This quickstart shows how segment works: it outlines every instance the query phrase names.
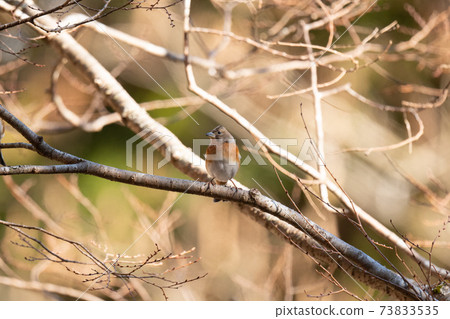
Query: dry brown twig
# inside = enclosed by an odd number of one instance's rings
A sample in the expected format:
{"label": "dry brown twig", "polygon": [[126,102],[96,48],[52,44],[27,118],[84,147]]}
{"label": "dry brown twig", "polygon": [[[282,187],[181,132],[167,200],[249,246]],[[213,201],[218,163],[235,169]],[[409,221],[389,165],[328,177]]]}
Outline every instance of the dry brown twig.
{"label": "dry brown twig", "polygon": [[[206,274],[182,280],[172,280],[167,276],[183,268],[188,267],[198,262],[191,254],[196,248],[190,249],[177,254],[169,253],[161,255],[161,249],[155,243],[155,250],[146,256],[106,255],[103,260],[99,258],[81,243],[60,236],[41,228],[13,223],[0,220],[1,224],[15,231],[19,236],[20,242],[12,242],[17,246],[28,249],[34,252],[35,256],[24,257],[29,261],[47,261],[61,265],[68,271],[83,278],[83,282],[88,284],[84,292],[79,291],[78,295],[74,295],[73,289],[67,288],[56,289],[50,284],[37,284],[41,289],[68,295],[78,299],[83,298],[96,299],[89,294],[85,297],[82,296],[89,290],[112,290],[124,280],[137,279],[160,290],[165,299],[169,299],[166,293],[166,289],[177,289],[187,283],[198,280],[206,276]],[[61,244],[68,244],[82,255],[76,259],[68,259],[47,245],[41,235],[58,240]],[[171,265],[172,260],[187,260],[179,265]],[[19,286],[14,281],[4,281],[3,283],[13,286]],[[35,235],[31,235],[32,230],[39,234],[39,238]],[[35,289],[32,284],[29,289]]]}

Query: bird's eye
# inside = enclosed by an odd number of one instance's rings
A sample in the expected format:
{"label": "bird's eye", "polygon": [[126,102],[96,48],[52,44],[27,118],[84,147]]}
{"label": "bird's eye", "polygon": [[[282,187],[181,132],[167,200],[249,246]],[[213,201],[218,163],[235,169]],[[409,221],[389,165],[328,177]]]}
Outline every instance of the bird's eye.
{"label": "bird's eye", "polygon": [[217,132],[218,136],[219,135],[223,133],[220,131]]}

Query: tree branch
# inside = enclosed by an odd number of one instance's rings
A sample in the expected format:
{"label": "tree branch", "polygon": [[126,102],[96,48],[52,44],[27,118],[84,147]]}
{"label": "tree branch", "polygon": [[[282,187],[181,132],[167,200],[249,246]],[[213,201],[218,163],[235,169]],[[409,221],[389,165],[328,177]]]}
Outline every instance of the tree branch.
{"label": "tree branch", "polygon": [[[335,251],[332,255],[337,254],[343,256],[345,261],[367,273],[366,277],[381,280],[384,284],[389,283],[395,286],[397,293],[408,299],[424,298],[418,287],[414,287],[411,283],[404,281],[401,276],[389,270],[362,252],[323,229],[300,213],[293,210],[282,204],[262,195],[257,189],[248,190],[238,189],[196,181],[186,180],[146,174],[119,169],[82,159],[56,149],[44,142],[42,138],[36,134],[4,108],[0,105],[0,116],[28,140],[35,148],[38,153],[50,159],[65,163],[65,165],[31,166],[12,166],[0,168],[0,175],[45,174],[85,174],[127,184],[188,194],[193,194],[237,202],[249,212],[253,213],[256,218],[262,214],[272,215],[270,222],[274,223],[277,219],[289,224],[290,233],[294,228],[299,235],[288,238],[293,244],[296,238],[302,240],[297,244],[304,246],[303,238],[300,234],[305,233],[316,243],[308,248],[312,254],[316,252],[319,245],[326,251]],[[270,227],[274,229],[283,228],[288,231],[284,223],[280,224],[278,222]],[[332,258],[338,264],[337,258]],[[266,223],[265,219],[259,221]]]}

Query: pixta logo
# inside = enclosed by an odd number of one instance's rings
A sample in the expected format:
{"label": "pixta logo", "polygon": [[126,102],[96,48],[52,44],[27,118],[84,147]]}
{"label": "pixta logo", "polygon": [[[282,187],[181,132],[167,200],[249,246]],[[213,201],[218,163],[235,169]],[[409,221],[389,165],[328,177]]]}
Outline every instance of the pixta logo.
{"label": "pixta logo", "polygon": [[[287,165],[289,156],[297,163],[306,162],[315,162],[323,166],[322,158],[319,154],[317,147],[312,139],[306,139],[301,142],[300,150],[296,157],[289,153],[289,147],[298,147],[300,140],[293,138],[281,138],[277,139],[270,139],[254,142],[248,139],[238,139],[237,142],[243,156],[241,159],[241,166],[254,165],[260,165],[262,166],[271,165],[265,156],[262,150],[264,144],[276,146],[281,150],[281,155],[278,159],[279,165]],[[165,143],[169,143],[173,136],[150,133],[149,130],[144,130],[126,141],[126,166],[150,174],[154,174],[154,168],[159,169],[170,162],[170,152],[166,152],[166,156],[162,159],[155,156],[155,152]],[[192,149],[193,153],[192,162],[194,166],[199,166],[204,165],[202,159],[205,155],[201,152],[210,144],[210,139],[202,139],[193,139]],[[158,162],[154,161],[158,158]]]}
{"label": "pixta logo", "polygon": [[[171,140],[174,136],[152,133],[148,130],[144,130],[126,141],[126,166],[148,174],[153,174],[154,164],[154,155],[158,148]],[[166,152],[166,156],[156,164],[157,169],[161,168],[165,165],[170,162],[170,157],[169,152]],[[144,160],[146,160],[146,164],[144,170]]]}

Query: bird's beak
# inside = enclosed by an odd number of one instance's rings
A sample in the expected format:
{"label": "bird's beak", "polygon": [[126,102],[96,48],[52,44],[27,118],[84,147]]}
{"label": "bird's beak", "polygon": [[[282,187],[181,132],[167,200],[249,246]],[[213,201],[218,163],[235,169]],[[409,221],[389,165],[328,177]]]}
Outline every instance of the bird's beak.
{"label": "bird's beak", "polygon": [[214,138],[215,137],[214,133],[210,132],[209,132],[205,134],[207,135],[205,136],[211,137],[209,138]]}

